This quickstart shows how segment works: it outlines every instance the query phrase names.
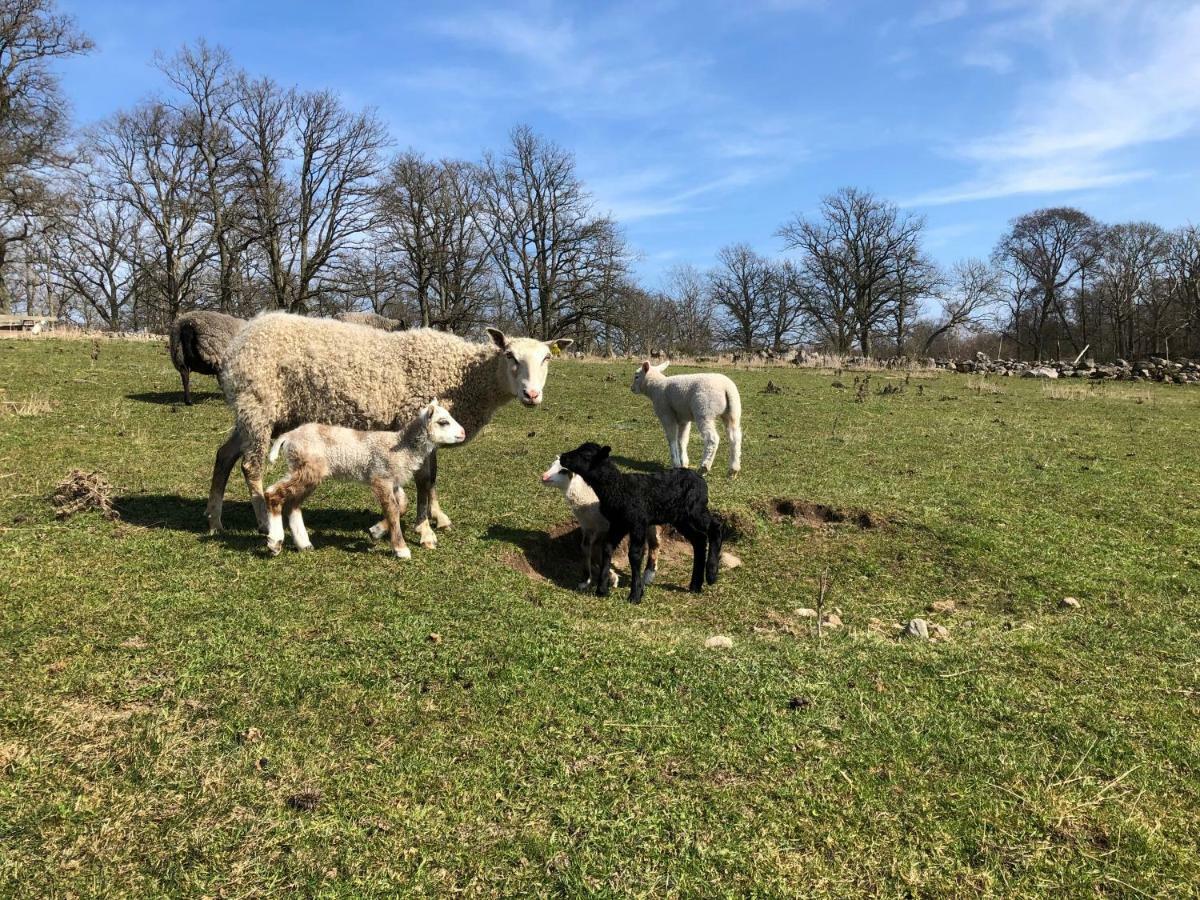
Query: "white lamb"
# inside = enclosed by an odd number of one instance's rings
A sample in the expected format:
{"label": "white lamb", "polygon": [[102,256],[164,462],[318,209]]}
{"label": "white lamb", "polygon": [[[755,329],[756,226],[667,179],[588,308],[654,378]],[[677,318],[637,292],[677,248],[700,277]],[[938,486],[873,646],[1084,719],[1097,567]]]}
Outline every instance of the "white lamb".
{"label": "white lamb", "polygon": [[268,517],[268,550],[275,555],[281,551],[284,537],[283,514],[287,515],[292,538],[298,550],[312,549],[301,514],[301,503],[327,478],[358,481],[370,485],[385,517],[368,531],[376,540],[388,535],[396,557],[406,559],[412,557],[401,532],[400,519],[408,509],[404,487],[437,447],[465,442],[466,430],[434,399],[401,431],[366,431],[315,423],[306,424],[280,435],[270,447],[269,460],[277,460],[281,447],[287,446],[288,474],[264,493]]}
{"label": "white lamb", "polygon": [[736,475],[740,470],[742,432],[740,423],[741,411],[740,395],[734,382],[724,375],[709,373],[668,376],[664,374],[669,362],[654,367],[646,360],[635,374],[631,389],[650,398],[667,437],[672,466],[689,466],[687,447],[692,423],[696,423],[704,441],[704,452],[700,467],[702,473],[707,474],[711,469],[719,444],[716,419],[720,418],[725,424],[730,443],[729,475]]}
{"label": "white lamb", "polygon": [[[581,477],[562,468],[557,456],[550,468],[541,475],[541,484],[559,488],[580,528],[585,566],[586,579],[577,586],[585,591],[593,585],[593,579],[599,581],[598,567],[604,538],[609,530],[609,522],[600,511],[599,500],[595,492]],[[649,548],[643,583],[648,585],[655,578],[659,546],[658,527],[651,527],[647,541]],[[612,586],[618,585],[617,572],[612,573]]]}

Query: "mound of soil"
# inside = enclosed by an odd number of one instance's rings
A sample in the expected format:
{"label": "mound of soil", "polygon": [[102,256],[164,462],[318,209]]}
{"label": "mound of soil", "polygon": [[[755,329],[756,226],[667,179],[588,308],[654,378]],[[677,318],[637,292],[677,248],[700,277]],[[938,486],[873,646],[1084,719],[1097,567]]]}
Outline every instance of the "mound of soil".
{"label": "mound of soil", "polygon": [[775,498],[768,503],[768,515],[775,523],[786,522],[813,527],[819,527],[832,524],[851,524],[864,529],[870,529],[884,526],[888,523],[885,518],[868,510],[856,509],[840,509],[824,504],[811,502],[790,498]]}

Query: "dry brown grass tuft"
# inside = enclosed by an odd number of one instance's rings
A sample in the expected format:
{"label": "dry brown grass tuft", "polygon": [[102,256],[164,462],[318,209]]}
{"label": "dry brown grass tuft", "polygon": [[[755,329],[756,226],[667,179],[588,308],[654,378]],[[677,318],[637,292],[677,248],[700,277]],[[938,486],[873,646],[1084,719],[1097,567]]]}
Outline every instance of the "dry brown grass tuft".
{"label": "dry brown grass tuft", "polygon": [[79,512],[89,509],[97,509],[109,520],[119,518],[119,512],[111,505],[112,487],[102,475],[74,469],[59,483],[51,499],[57,519],[65,519]]}
{"label": "dry brown grass tuft", "polygon": [[0,400],[0,417],[7,416],[13,416],[22,418],[43,415],[52,411],[54,407],[50,401],[42,397],[35,396],[21,400]]}
{"label": "dry brown grass tuft", "polygon": [[968,389],[980,395],[987,394],[994,395],[1007,393],[1005,389],[991,380],[981,376],[975,375],[969,377],[967,381]]}

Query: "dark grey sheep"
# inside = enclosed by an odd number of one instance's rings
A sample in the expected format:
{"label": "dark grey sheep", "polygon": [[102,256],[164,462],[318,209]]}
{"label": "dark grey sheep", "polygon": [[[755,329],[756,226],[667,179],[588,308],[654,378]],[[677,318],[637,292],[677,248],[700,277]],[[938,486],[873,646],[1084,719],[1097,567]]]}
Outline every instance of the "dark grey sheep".
{"label": "dark grey sheep", "polygon": [[218,376],[224,354],[233,337],[246,325],[246,320],[214,311],[193,311],[180,316],[172,325],[169,336],[169,347],[171,360],[181,376],[185,403],[192,406],[190,390],[190,372]]}

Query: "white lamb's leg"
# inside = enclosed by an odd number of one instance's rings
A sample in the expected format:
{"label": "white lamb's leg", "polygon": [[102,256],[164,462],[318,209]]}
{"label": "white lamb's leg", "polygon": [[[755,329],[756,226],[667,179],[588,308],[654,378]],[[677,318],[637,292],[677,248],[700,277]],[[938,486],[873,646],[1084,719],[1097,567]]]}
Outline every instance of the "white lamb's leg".
{"label": "white lamb's leg", "polygon": [[719,444],[719,435],[714,421],[710,419],[698,423],[704,442],[704,451],[700,469],[702,474],[709,473],[716,455]]}
{"label": "white lamb's leg", "polygon": [[680,454],[680,465],[684,468],[688,468],[690,464],[688,454],[688,446],[692,422],[689,420],[678,425],[678,442]]}
{"label": "white lamb's leg", "polygon": [[678,426],[674,419],[669,415],[660,416],[660,421],[662,425],[668,444],[672,468],[681,466],[679,442]]}
{"label": "white lamb's leg", "polygon": [[727,428],[727,433],[730,443],[730,451],[729,474],[734,475],[740,472],[741,464],[740,465],[741,455],[742,431],[739,425],[732,425]]}
{"label": "white lamb's leg", "polygon": [[281,511],[274,509],[270,509],[268,519],[268,528],[267,547],[269,552],[273,555],[277,555],[281,552],[284,539],[284,531]]}
{"label": "white lamb's leg", "polygon": [[303,551],[312,549],[312,545],[307,533],[300,508],[296,507],[289,513],[289,529],[291,533],[293,541],[297,549]]}

